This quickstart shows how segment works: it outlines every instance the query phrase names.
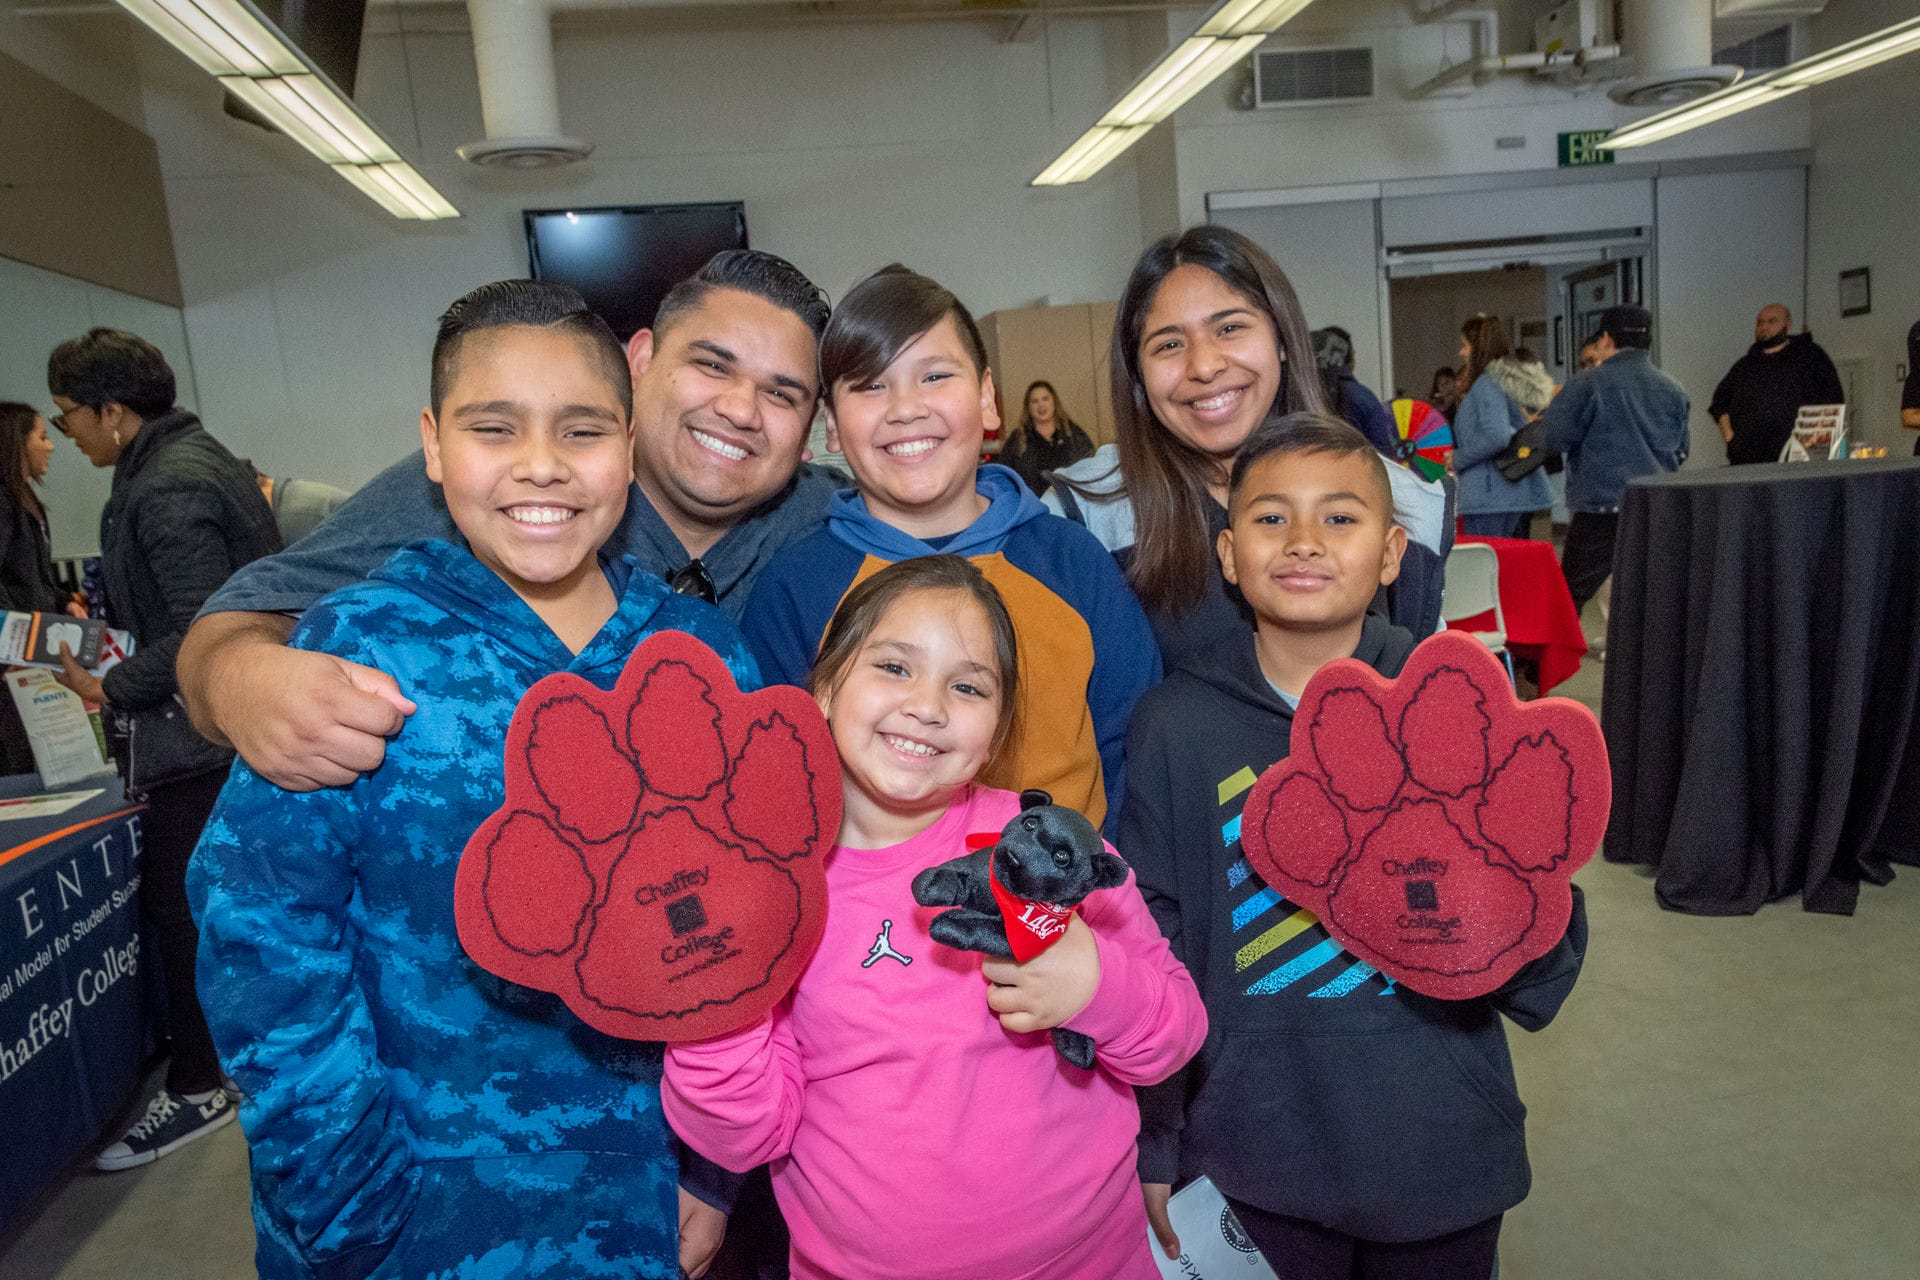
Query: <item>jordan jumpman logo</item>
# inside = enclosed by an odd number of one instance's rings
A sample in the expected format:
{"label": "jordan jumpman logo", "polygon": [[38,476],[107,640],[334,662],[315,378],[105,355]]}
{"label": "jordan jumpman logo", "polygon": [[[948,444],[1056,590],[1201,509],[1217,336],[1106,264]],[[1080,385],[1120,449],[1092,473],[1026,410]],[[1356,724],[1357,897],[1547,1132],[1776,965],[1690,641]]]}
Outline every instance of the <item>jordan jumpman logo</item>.
{"label": "jordan jumpman logo", "polygon": [[891,919],[885,919],[872,945],[869,956],[862,963],[862,968],[870,968],[882,958],[893,958],[905,966],[912,964],[912,957],[901,954],[893,948],[890,941]]}

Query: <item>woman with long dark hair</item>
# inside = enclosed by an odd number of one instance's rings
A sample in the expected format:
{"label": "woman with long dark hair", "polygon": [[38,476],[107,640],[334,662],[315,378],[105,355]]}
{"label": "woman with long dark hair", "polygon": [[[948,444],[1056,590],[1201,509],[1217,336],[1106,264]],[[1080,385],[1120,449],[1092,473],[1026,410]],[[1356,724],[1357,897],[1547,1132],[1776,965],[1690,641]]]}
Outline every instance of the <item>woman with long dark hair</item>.
{"label": "woman with long dark hair", "polygon": [[1508,481],[1494,462],[1531,416],[1521,403],[1550,399],[1550,383],[1544,392],[1532,385],[1537,377],[1529,367],[1512,358],[1503,322],[1496,316],[1482,314],[1467,320],[1462,328],[1462,381],[1465,391],[1452,420],[1455,443],[1453,461],[1459,480],[1459,507],[1465,534],[1487,537],[1524,537],[1533,512],[1552,507],[1552,494],[1545,470],[1537,468],[1519,481]]}
{"label": "woman with long dark hair", "polygon": [[1167,670],[1217,634],[1250,630],[1252,617],[1221,575],[1213,546],[1226,523],[1226,483],[1234,454],[1258,425],[1270,416],[1303,409],[1325,410],[1308,329],[1297,296],[1283,271],[1261,247],[1224,226],[1202,225],[1155,242],[1137,262],[1118,303],[1110,357],[1117,443],[1058,473],[1047,505],[1087,525],[1118,558],[1153,624]]}
{"label": "woman with long dark hair", "polygon": [[4,517],[0,519],[0,608],[16,611],[61,612],[71,603],[55,578],[51,560],[47,512],[36,490],[49,470],[53,448],[43,417],[29,405],[15,402],[0,402],[0,503],[4,503]]}
{"label": "woman with long dark hair", "polygon": [[[84,614],[57,582],[51,560],[46,508],[36,490],[48,471],[53,448],[43,417],[28,404],[0,401],[0,608],[11,611]],[[0,772],[9,775],[33,772],[35,767],[25,729],[11,699],[0,695]]]}
{"label": "woman with long dark hair", "polygon": [[1044,495],[1051,482],[1051,473],[1093,455],[1094,447],[1089,435],[1072,419],[1051,383],[1036,379],[1025,391],[1021,421],[995,460],[1013,469],[1036,495]]}

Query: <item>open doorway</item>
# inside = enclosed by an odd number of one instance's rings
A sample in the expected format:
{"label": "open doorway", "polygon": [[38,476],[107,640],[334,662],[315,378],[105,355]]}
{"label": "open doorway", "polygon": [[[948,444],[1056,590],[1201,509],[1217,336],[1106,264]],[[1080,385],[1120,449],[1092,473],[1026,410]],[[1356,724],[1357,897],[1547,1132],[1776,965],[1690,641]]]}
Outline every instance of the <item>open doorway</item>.
{"label": "open doorway", "polygon": [[1519,267],[1394,278],[1388,283],[1393,345],[1391,368],[1394,395],[1427,400],[1436,369],[1458,367],[1462,326],[1479,313],[1496,315],[1506,322],[1509,344],[1531,348],[1542,361],[1552,360],[1546,350],[1553,305],[1546,269],[1525,264]]}

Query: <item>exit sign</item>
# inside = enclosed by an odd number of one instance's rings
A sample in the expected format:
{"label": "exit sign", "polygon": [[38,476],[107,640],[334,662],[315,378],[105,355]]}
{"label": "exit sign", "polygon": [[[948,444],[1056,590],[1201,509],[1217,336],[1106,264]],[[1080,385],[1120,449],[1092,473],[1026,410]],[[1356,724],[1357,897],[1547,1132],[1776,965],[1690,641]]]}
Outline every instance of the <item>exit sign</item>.
{"label": "exit sign", "polygon": [[1614,163],[1614,152],[1601,149],[1597,144],[1609,136],[1610,130],[1559,133],[1558,138],[1558,167],[1575,167]]}

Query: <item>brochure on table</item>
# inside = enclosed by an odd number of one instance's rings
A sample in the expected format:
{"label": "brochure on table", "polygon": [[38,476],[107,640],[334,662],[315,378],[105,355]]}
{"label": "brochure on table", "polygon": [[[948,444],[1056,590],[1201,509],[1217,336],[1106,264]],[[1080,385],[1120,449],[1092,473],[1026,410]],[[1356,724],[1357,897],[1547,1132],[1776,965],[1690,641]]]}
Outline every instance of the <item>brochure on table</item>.
{"label": "brochure on table", "polygon": [[1802,406],[1798,411],[1792,433],[1783,447],[1779,460],[1800,462],[1821,459],[1843,459],[1847,457],[1846,404]]}
{"label": "brochure on table", "polygon": [[27,733],[43,787],[54,789],[114,771],[104,758],[97,733],[81,699],[54,679],[51,673],[40,668],[7,672],[6,682]]}

